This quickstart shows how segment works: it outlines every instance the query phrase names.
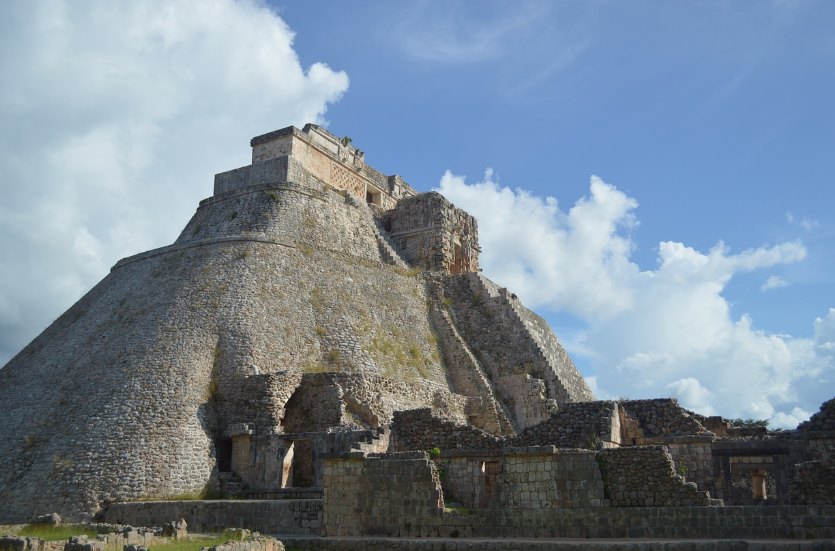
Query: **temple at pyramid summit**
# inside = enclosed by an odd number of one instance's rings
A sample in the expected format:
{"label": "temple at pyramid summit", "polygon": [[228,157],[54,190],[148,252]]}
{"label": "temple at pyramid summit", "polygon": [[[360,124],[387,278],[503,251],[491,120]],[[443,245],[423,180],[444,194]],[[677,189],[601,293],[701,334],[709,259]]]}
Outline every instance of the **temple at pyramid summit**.
{"label": "temple at pyramid summit", "polygon": [[555,537],[835,537],[835,399],[794,431],[769,431],[764,427],[736,427],[723,418],[700,416],[669,399],[598,401],[547,323],[521,303],[514,293],[480,273],[477,220],[436,192],[419,193],[401,177],[376,171],[351,141],[312,124],[290,127],[252,138],[252,164],[215,175],[213,196],[203,199],[174,244],[118,260],[109,274],[0,370],[0,524],[20,523],[52,511],[72,520],[153,526],[183,517],[192,529],[210,531],[235,526],[288,536]]}

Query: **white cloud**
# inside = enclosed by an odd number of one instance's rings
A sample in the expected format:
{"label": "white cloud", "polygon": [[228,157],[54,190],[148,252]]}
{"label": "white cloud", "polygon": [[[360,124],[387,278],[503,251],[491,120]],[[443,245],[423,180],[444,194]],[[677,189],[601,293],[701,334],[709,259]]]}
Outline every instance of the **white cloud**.
{"label": "white cloud", "polygon": [[835,359],[835,308],[830,308],[826,316],[816,318],[814,322],[815,345],[819,354]]}
{"label": "white cloud", "polygon": [[806,217],[802,217],[798,218],[791,212],[787,212],[786,217],[787,221],[791,224],[795,224],[801,226],[805,230],[811,232],[818,229],[820,226],[820,222],[814,218]]}
{"label": "white cloud", "polygon": [[508,50],[507,42],[517,37],[532,25],[541,20],[550,8],[546,3],[529,3],[521,10],[514,7],[499,9],[495,11],[479,9],[477,13],[466,13],[472,6],[467,3],[453,2],[440,11],[434,3],[414,1],[407,12],[398,11],[394,30],[391,34],[406,53],[418,59],[442,63],[469,63],[482,61],[505,55]]}
{"label": "white cloud", "polygon": [[479,226],[480,239],[487,253],[481,258],[484,271],[511,288],[527,303],[534,306],[547,305],[555,309],[568,310],[584,317],[601,318],[610,317],[631,306],[635,297],[620,285],[620,279],[634,277],[638,268],[627,260],[632,248],[631,240],[618,234],[619,229],[630,228],[635,222],[631,212],[638,203],[596,177],[592,178],[589,197],[578,202],[565,214],[559,209],[556,199],[536,197],[524,190],[501,187],[492,179],[492,171],[488,170],[483,181],[468,186],[462,177],[446,172],[441,179],[439,191],[480,219],[491,221]]}
{"label": "white cloud", "polygon": [[770,276],[762,285],[760,289],[763,291],[787,287],[790,285],[787,281],[777,276]]}
{"label": "white cloud", "polygon": [[212,174],[248,163],[248,140],[254,135],[292,124],[322,121],[327,105],[338,100],[348,87],[348,76],[319,62],[303,69],[292,45],[293,33],[277,15],[256,0],[187,0],[172,3],[51,0],[40,2],[4,2],[0,6],[5,31],[0,34],[0,67],[4,85],[0,95],[0,184],[4,198],[0,206],[0,246],[5,254],[0,273],[0,365],[100,278],[119,257],[172,242],[200,199],[211,193]]}
{"label": "white cloud", "polygon": [[489,170],[481,182],[471,184],[447,171],[441,179],[439,191],[483,221],[479,226],[484,273],[516,292],[528,306],[571,313],[587,324],[581,347],[570,346],[573,353],[585,355],[593,373],[589,374],[600,395],[638,397],[677,396],[684,405],[702,413],[738,417],[769,418],[778,425],[792,422],[798,411],[815,411],[822,401],[831,397],[832,380],[835,376],[835,309],[814,321],[815,339],[773,334],[757,329],[748,315],[733,319],[723,290],[735,274],[803,261],[806,247],[795,241],[733,253],[721,242],[705,253],[677,242],[660,242],[657,265],[653,270],[642,270],[630,257],[634,247],[629,231],[637,222],[634,213],[638,202],[595,176],[591,179],[589,194],[566,211],[560,209],[556,199],[537,197],[524,190],[498,186]]}
{"label": "white cloud", "polygon": [[696,378],[690,377],[684,377],[666,385],[665,389],[670,390],[678,398],[680,403],[686,408],[693,410],[697,410],[703,414],[708,415],[715,415],[716,413],[711,404],[711,393]]}
{"label": "white cloud", "polygon": [[813,412],[804,410],[798,407],[794,407],[790,412],[777,412],[771,419],[770,427],[774,428],[793,428],[810,417]]}

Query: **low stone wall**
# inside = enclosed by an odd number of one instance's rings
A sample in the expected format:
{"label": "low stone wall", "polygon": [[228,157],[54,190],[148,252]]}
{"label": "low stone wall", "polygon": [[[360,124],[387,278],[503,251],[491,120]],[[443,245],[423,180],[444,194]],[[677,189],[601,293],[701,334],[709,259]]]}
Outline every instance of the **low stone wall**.
{"label": "low stone wall", "polygon": [[[810,539],[835,537],[835,506],[747,506],[743,507],[655,507],[633,508],[597,507],[592,508],[527,510],[522,514],[516,510],[493,509],[467,513],[445,512],[433,516],[431,524],[419,524],[401,518],[399,525],[392,526],[390,535],[399,537],[512,538],[694,538]],[[472,549],[480,549],[479,544],[474,542]]]}
{"label": "low stone wall", "polygon": [[326,535],[378,535],[387,536],[398,535],[403,531],[416,536],[431,535],[423,530],[437,525],[437,520],[443,511],[444,502],[437,470],[424,453],[397,454],[381,457],[365,458],[359,453],[324,459],[324,479],[323,488],[325,508],[322,533]]}
{"label": "low stone wall", "polygon": [[394,412],[391,428],[391,438],[390,442],[391,450],[395,452],[418,451],[425,451],[436,447],[442,450],[461,449],[495,449],[505,445],[502,439],[470,426],[459,424],[434,416],[429,408]]}
{"label": "low stone wall", "polygon": [[270,537],[258,537],[245,541],[229,541],[224,544],[208,548],[208,551],[285,551],[285,547],[282,542]]}
{"label": "low stone wall", "polygon": [[265,533],[298,534],[317,534],[321,525],[323,500],[310,499],[308,500],[239,500],[217,501],[201,500],[187,501],[143,502],[113,503],[103,512],[103,520],[107,522],[125,524],[136,526],[158,526],[175,519],[184,518],[191,532],[218,532],[230,527],[241,527]]}
{"label": "low stone wall", "polygon": [[551,445],[568,448],[584,448],[593,449],[612,442],[620,443],[620,434],[613,434],[613,427],[619,428],[617,402],[611,401],[592,401],[565,404],[547,420],[526,429],[514,438],[510,439],[510,446],[540,446]]}
{"label": "low stone wall", "polygon": [[672,458],[664,446],[643,446],[641,447],[615,448],[602,450],[598,455],[607,493],[606,496],[614,507],[626,507],[712,505],[709,493],[698,490],[695,483],[687,483],[675,472]]}
{"label": "low stone wall", "polygon": [[55,546],[47,545],[54,542],[47,542],[36,538],[18,536],[6,535],[0,538],[0,551],[43,551],[47,549],[50,551],[61,551],[63,548],[63,542],[55,542],[61,546]]}
{"label": "low stone wall", "polygon": [[682,408],[675,399],[626,400],[619,402],[627,417],[635,418],[639,423],[644,437],[649,438],[670,435],[689,435],[705,433],[706,430],[693,413]]}
{"label": "low stone wall", "polygon": [[595,460],[595,452],[575,449],[567,450],[548,446],[537,448],[512,448],[495,451],[443,452],[438,460],[445,503],[458,503],[469,509],[509,508],[524,511],[531,509],[548,509],[572,507],[596,507],[609,504],[604,500],[604,486],[600,471]]}

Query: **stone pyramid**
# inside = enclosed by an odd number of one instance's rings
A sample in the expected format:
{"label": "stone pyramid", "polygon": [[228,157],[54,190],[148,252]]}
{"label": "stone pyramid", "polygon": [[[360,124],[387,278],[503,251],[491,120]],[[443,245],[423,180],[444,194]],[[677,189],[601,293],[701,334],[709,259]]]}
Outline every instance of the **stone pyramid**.
{"label": "stone pyramid", "polygon": [[[282,476],[275,435],[326,434],[326,453],[372,440],[384,450],[386,429],[395,411],[429,407],[437,414],[496,434],[511,435],[546,418],[562,404],[594,398],[546,323],[519,303],[516,297],[479,274],[476,220],[435,193],[418,194],[398,176],[385,176],[366,164],[361,151],[312,124],[301,130],[291,127],[252,139],[253,165],[216,175],[214,196],[204,200],[174,244],[120,260],[109,274],[0,370],[0,522],[22,522],[39,513],[57,511],[72,519],[89,518],[109,502],[194,495],[218,486],[221,473],[247,460],[241,454],[261,454],[246,476],[268,489]],[[231,446],[245,437],[247,448]]]}

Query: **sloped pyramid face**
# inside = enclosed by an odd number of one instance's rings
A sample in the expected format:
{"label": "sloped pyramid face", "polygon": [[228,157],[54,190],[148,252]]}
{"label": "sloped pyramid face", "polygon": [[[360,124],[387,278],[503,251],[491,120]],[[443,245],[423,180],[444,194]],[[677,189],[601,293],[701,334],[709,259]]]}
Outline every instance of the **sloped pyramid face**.
{"label": "sloped pyramid face", "polygon": [[[218,476],[218,439],[243,426],[250,435],[321,431],[341,428],[376,429],[387,426],[394,411],[428,406],[448,418],[469,422],[496,433],[510,434],[539,420],[560,403],[593,398],[567,357],[555,361],[530,339],[526,354],[539,354],[543,366],[522,372],[484,345],[482,353],[465,342],[478,319],[462,320],[475,307],[457,310],[449,305],[478,283],[462,283],[477,274],[448,275],[395,267],[369,207],[313,178],[302,185],[285,181],[248,185],[205,199],[174,245],[121,260],[112,272],[0,370],[0,522],[21,522],[43,512],[59,511],[70,518],[85,518],[110,501],[157,498],[199,493]],[[492,310],[502,309],[494,296]]]}

